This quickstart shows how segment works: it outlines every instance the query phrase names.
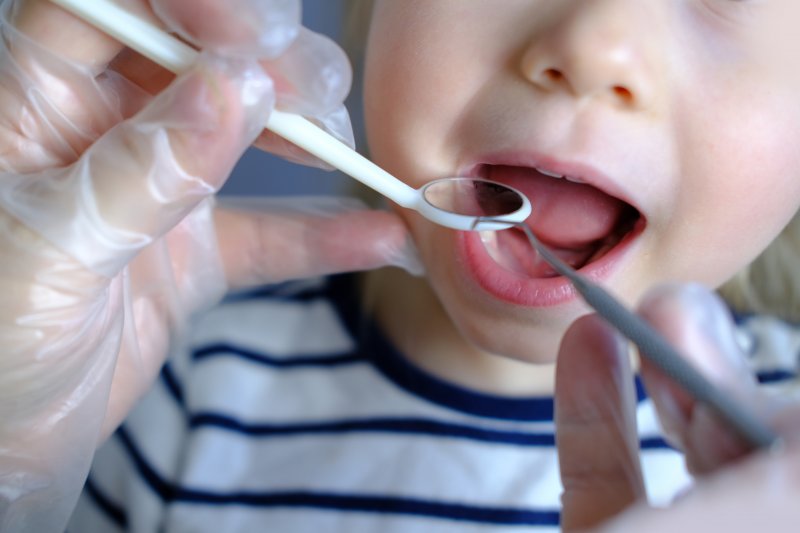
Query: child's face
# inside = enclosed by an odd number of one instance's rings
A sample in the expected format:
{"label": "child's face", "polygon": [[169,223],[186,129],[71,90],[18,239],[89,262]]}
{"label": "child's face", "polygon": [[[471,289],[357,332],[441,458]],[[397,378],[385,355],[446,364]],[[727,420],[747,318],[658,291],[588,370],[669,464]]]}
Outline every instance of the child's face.
{"label": "child's face", "polygon": [[[800,8],[798,0],[472,0],[377,1],[368,49],[365,95],[370,145],[375,161],[414,187],[443,176],[475,174],[510,183],[528,193],[534,207],[533,229],[564,257],[632,303],[648,288],[663,280],[697,280],[717,287],[759,254],[792,217],[800,204],[800,44],[795,34]],[[485,254],[477,236],[440,228],[412,213],[403,211],[429,271],[430,282],[456,325],[469,339],[485,350],[543,362],[551,361],[564,328],[585,310],[566,283],[534,267],[524,276],[495,265]],[[583,185],[541,174],[534,167],[587,182]],[[501,244],[516,247],[515,237],[501,236]]]}

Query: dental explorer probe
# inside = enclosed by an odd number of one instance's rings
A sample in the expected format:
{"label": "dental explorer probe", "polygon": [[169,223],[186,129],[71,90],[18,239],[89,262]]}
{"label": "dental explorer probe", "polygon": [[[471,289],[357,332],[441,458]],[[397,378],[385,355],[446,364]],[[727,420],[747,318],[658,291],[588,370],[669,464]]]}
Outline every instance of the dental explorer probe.
{"label": "dental explorer probe", "polygon": [[654,328],[642,318],[629,310],[607,291],[578,272],[559,258],[542,243],[538,239],[528,225],[522,223],[515,225],[524,232],[534,250],[559,274],[567,278],[586,302],[602,317],[639,348],[641,355],[649,360],[697,400],[708,405],[719,415],[751,445],[756,448],[770,448],[780,441],[779,437],[757,417],[753,412],[731,396],[724,393],[709,381],[677,352],[675,348]]}

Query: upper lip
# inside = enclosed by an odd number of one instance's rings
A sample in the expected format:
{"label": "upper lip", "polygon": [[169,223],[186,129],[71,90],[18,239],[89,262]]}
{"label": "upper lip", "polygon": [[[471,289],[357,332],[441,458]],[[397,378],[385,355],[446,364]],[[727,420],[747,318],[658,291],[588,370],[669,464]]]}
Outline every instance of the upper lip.
{"label": "upper lip", "polygon": [[630,193],[617,181],[591,164],[578,161],[563,159],[550,155],[539,154],[528,151],[506,151],[486,154],[460,167],[458,175],[469,177],[480,177],[481,170],[485,165],[526,167],[535,169],[545,174],[557,174],[594,187],[613,197],[617,198],[629,204],[642,214],[642,210]]}

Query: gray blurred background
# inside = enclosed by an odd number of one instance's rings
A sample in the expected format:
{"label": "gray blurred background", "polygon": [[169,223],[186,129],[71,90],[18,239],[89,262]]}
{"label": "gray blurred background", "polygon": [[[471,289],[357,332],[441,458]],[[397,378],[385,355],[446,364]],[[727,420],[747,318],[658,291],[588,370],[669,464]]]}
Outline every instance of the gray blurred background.
{"label": "gray blurred background", "polygon": [[[290,163],[258,150],[250,149],[240,161],[229,180],[223,188],[221,194],[238,196],[247,195],[271,195],[269,196],[346,194],[353,188],[354,180],[337,172],[330,172]],[[337,42],[341,43],[343,20],[343,0],[303,0],[303,22],[306,27],[329,36]],[[353,95],[347,102],[354,124],[354,128],[359,129],[361,111],[357,88],[354,86]],[[357,140],[359,151],[363,148]]]}

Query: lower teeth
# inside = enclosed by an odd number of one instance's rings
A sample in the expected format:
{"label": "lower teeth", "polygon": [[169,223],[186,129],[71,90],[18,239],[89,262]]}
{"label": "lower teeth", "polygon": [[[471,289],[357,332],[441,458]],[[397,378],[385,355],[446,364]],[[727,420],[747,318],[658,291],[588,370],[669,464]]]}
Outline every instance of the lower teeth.
{"label": "lower teeth", "polygon": [[616,244],[604,244],[599,247],[585,263],[588,264],[598,260],[609,252]]}
{"label": "lower teeth", "polygon": [[[506,235],[501,239],[498,232],[493,231],[479,232],[481,241],[490,257],[500,266],[512,272],[533,278],[551,278],[559,275],[553,268],[549,266],[529,244],[525,236],[515,233]],[[587,247],[582,250],[560,249],[550,249],[574,269],[578,270],[595,261],[599,260],[620,242],[619,236],[615,235],[609,237],[592,247]],[[511,241],[502,239],[516,239]]]}

